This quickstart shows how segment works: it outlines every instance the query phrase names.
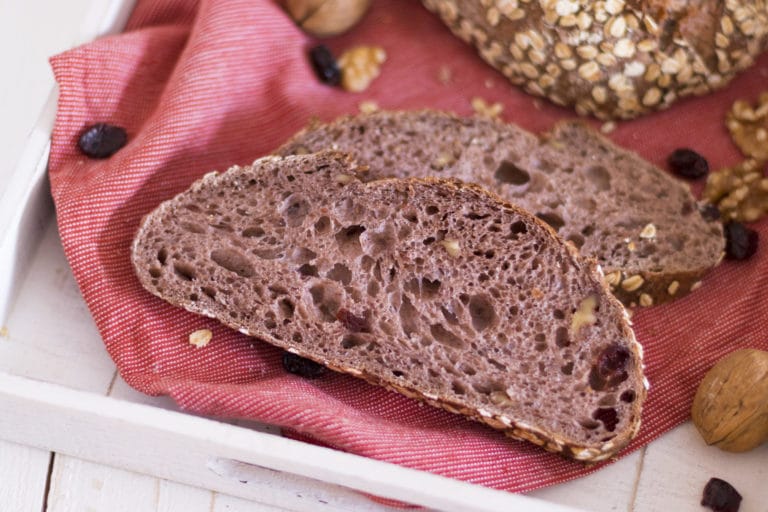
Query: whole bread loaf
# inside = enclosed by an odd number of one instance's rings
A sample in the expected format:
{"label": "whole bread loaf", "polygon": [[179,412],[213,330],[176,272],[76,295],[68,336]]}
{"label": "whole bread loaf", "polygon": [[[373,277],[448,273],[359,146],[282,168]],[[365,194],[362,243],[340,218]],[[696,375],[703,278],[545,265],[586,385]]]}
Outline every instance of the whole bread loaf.
{"label": "whole bread loaf", "polygon": [[185,192],[162,204],[142,221],[132,248],[132,262],[141,283],[150,292],[189,311],[216,318],[228,326],[328,366],[499,429],[514,438],[532,441],[548,450],[583,461],[603,460],[624,447],[637,431],[646,390],[640,351],[622,305],[609,293],[593,260],[583,258],[540,220],[473,185],[441,179],[384,180],[365,183],[358,180],[360,170],[341,154],[327,152],[303,156],[266,157],[247,167],[234,167],[222,174],[210,173]]}
{"label": "whole bread loaf", "polygon": [[766,48],[768,29],[768,2],[764,0],[555,0],[422,0],[425,6],[439,15],[455,34],[476,47],[483,59],[529,93],[548,98],[556,104],[574,107],[582,115],[590,114],[602,118],[630,118],[653,110],[666,108],[679,98],[694,95],[702,95],[725,85],[740,71],[752,65],[756,56]]}
{"label": "whole bread loaf", "polygon": [[486,118],[463,118],[435,111],[382,112],[343,118],[329,124],[313,124],[278,149],[277,154],[307,153],[330,148],[353,154],[359,163],[370,168],[366,179],[377,179],[387,176],[406,177],[430,175],[455,178],[478,184],[545,220],[563,237],[600,263],[615,294],[627,306],[648,306],[665,302],[684,295],[697,287],[703,275],[721,260],[725,244],[720,221],[707,215],[708,210],[697,203],[686,185],[633,153],[620,148],[580,122],[565,122],[541,138],[514,125]]}

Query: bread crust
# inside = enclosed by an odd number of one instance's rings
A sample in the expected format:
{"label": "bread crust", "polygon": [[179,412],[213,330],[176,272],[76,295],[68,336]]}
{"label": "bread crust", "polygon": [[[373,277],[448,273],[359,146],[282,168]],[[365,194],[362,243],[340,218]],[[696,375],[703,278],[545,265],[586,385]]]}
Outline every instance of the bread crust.
{"label": "bread crust", "polygon": [[[253,330],[230,316],[202,308],[199,301],[179,299],[167,293],[161,293],[151,284],[152,276],[148,273],[141,255],[145,249],[142,244],[154,218],[163,218],[175,204],[190,193],[215,184],[222,174],[212,172],[195,182],[189,190],[159,205],[157,209],[144,217],[132,244],[132,261],[137,275],[143,286],[153,294],[174,305],[195,313],[211,317],[244,334],[258,338],[296,354],[316,361],[334,370],[351,375],[402,394],[406,396],[480,422],[500,431],[512,438],[531,442],[551,452],[586,463],[594,463],[613,457],[633,439],[640,427],[640,412],[647,393],[648,384],[642,373],[642,347],[637,341],[631,328],[631,323],[625,309],[610,293],[601,276],[601,271],[595,260],[585,260],[574,247],[564,244],[570,259],[581,264],[588,273],[591,280],[603,287],[604,310],[621,312],[618,324],[623,339],[628,341],[627,346],[635,363],[629,379],[637,395],[631,405],[629,426],[609,441],[586,445],[575,443],[554,432],[548,431],[503,415],[495,415],[483,409],[474,409],[447,397],[426,393],[418,389],[404,386],[395,379],[385,379],[339,360],[325,359],[306,349],[306,344],[295,343],[290,339],[279,339],[271,335],[268,330]],[[464,188],[485,196],[498,203],[500,207],[531,219],[556,240],[558,236],[550,226],[479,186],[458,181],[428,177],[418,178],[381,180],[367,183],[366,187],[394,186],[405,192],[416,184],[436,184],[457,190]],[[326,151],[330,158],[344,158],[350,166],[350,174],[359,177],[365,171],[354,167],[349,157]],[[282,157],[265,157],[267,161],[279,162]]]}
{"label": "bread crust", "polygon": [[558,105],[572,107],[581,115],[591,115],[603,119],[615,118],[628,119],[656,110],[667,108],[679,98],[706,94],[727,84],[736,74],[752,65],[756,56],[766,49],[768,29],[768,2],[764,0],[617,0],[597,1],[563,0],[518,1],[514,0],[423,0],[423,4],[441,17],[454,34],[476,47],[483,59],[529,93],[547,98]]}

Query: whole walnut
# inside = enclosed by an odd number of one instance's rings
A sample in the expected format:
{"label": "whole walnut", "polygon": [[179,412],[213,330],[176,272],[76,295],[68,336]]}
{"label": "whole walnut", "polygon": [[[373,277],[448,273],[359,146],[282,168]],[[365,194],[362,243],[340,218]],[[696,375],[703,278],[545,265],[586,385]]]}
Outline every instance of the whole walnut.
{"label": "whole walnut", "polygon": [[733,352],[719,361],[705,376],[698,389],[693,402],[691,413],[693,421],[706,443],[730,452],[742,452],[750,450],[758,446],[768,439],[768,352],[754,349],[744,349]]}
{"label": "whole walnut", "polygon": [[319,37],[327,37],[343,33],[356,24],[362,17],[370,6],[370,0],[282,0],[283,6],[292,18],[304,31]]}

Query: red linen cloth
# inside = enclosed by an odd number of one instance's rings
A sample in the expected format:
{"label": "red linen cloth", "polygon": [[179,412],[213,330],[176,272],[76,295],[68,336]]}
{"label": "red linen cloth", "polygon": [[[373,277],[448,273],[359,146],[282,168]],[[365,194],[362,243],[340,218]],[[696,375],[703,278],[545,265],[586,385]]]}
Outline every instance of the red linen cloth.
{"label": "red linen cloth", "polygon": [[[300,31],[274,2],[261,0],[142,0],[123,34],[107,37],[54,57],[51,62],[61,91],[50,159],[50,181],[65,253],[108,350],[126,381],[141,392],[171,395],[184,409],[207,415],[244,418],[280,425],[339,449],[508,491],[524,491],[574,478],[595,470],[547,453],[529,444],[513,441],[488,428],[337,373],[312,382],[285,373],[280,364],[280,350],[173,307],[146,293],[132,273],[128,249],[141,217],[209,171],[248,163],[274,149],[315,116],[325,120],[356,111],[361,100],[374,100],[384,109],[435,108],[471,114],[470,100],[476,96],[504,104],[503,118],[538,132],[573,114],[521,93],[480,60],[475,51],[457,39],[416,0],[379,0],[354,31],[326,42],[336,53],[355,44],[381,45],[389,55],[380,76],[365,93],[353,94],[318,83],[305,56],[313,40]],[[768,221],[757,224],[762,238],[757,256],[743,263],[726,262],[709,275],[697,293],[668,305],[641,310],[634,317],[637,335],[644,346],[651,391],[643,413],[643,427],[627,454],[687,419],[693,394],[703,374],[718,358],[741,346],[768,349],[768,246]],[[661,165],[672,150],[686,145],[704,153],[714,167],[736,163],[740,158],[723,127],[724,114],[736,98],[755,99],[767,81],[768,55],[721,93],[680,103],[667,112],[620,124],[610,138]],[[127,128],[129,145],[107,160],[89,160],[78,151],[76,142],[83,128],[96,122],[109,122]],[[213,330],[213,342],[199,350],[188,343],[188,334],[203,327]]]}

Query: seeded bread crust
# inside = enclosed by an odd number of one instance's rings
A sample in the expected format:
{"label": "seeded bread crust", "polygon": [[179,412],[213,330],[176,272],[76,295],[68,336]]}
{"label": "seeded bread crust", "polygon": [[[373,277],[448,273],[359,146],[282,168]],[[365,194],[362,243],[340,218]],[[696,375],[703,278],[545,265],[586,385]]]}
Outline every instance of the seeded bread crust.
{"label": "seeded bread crust", "polygon": [[[607,289],[596,263],[561,241],[546,224],[475,185],[434,178],[359,182],[363,171],[343,155],[327,152],[303,156],[266,157],[249,166],[206,175],[187,191],[166,202],[144,218],[132,246],[132,263],[142,285],[150,292],[176,306],[217,319],[232,328],[343,372],[493,427],[513,438],[532,442],[546,449],[580,461],[595,462],[612,457],[636,435],[648,386],[642,374],[642,348],[635,339],[625,310]],[[532,261],[539,270],[521,274],[515,266]],[[520,290],[493,300],[494,288]],[[543,307],[554,308],[556,316],[541,318]],[[532,325],[541,332],[534,338],[522,332]],[[556,322],[571,326],[557,335],[553,335]],[[544,277],[542,265],[555,265]],[[442,311],[444,325],[438,322],[435,311]],[[456,285],[466,292],[468,305],[464,301]],[[414,289],[413,272],[422,278]],[[527,274],[542,275],[527,282]],[[571,362],[561,369],[564,356]],[[557,273],[563,283],[551,281]],[[480,223],[497,228],[477,228]]]}
{"label": "seeded bread crust", "polygon": [[652,111],[666,108],[679,98],[706,94],[727,84],[736,74],[752,65],[756,56],[765,49],[768,30],[768,3],[764,0],[625,0],[588,1],[580,0],[422,0],[425,6],[440,16],[454,34],[477,48],[482,58],[505,75],[510,81],[532,94],[545,97],[559,105],[573,107],[581,115],[593,115],[599,118],[631,118]]}
{"label": "seeded bread crust", "polygon": [[581,122],[565,121],[540,138],[514,125],[483,117],[463,118],[447,113],[426,110],[382,112],[344,117],[327,124],[316,122],[300,132],[275,152],[281,155],[308,153],[330,148],[352,154],[358,163],[368,167],[367,180],[393,176],[400,178],[432,175],[476,183],[549,222],[562,237],[575,244],[585,255],[597,258],[614,293],[626,306],[649,306],[664,303],[683,296],[696,288],[704,275],[722,259],[725,244],[720,220],[704,218],[702,205],[697,203],[686,185],[633,153],[617,146]]}

